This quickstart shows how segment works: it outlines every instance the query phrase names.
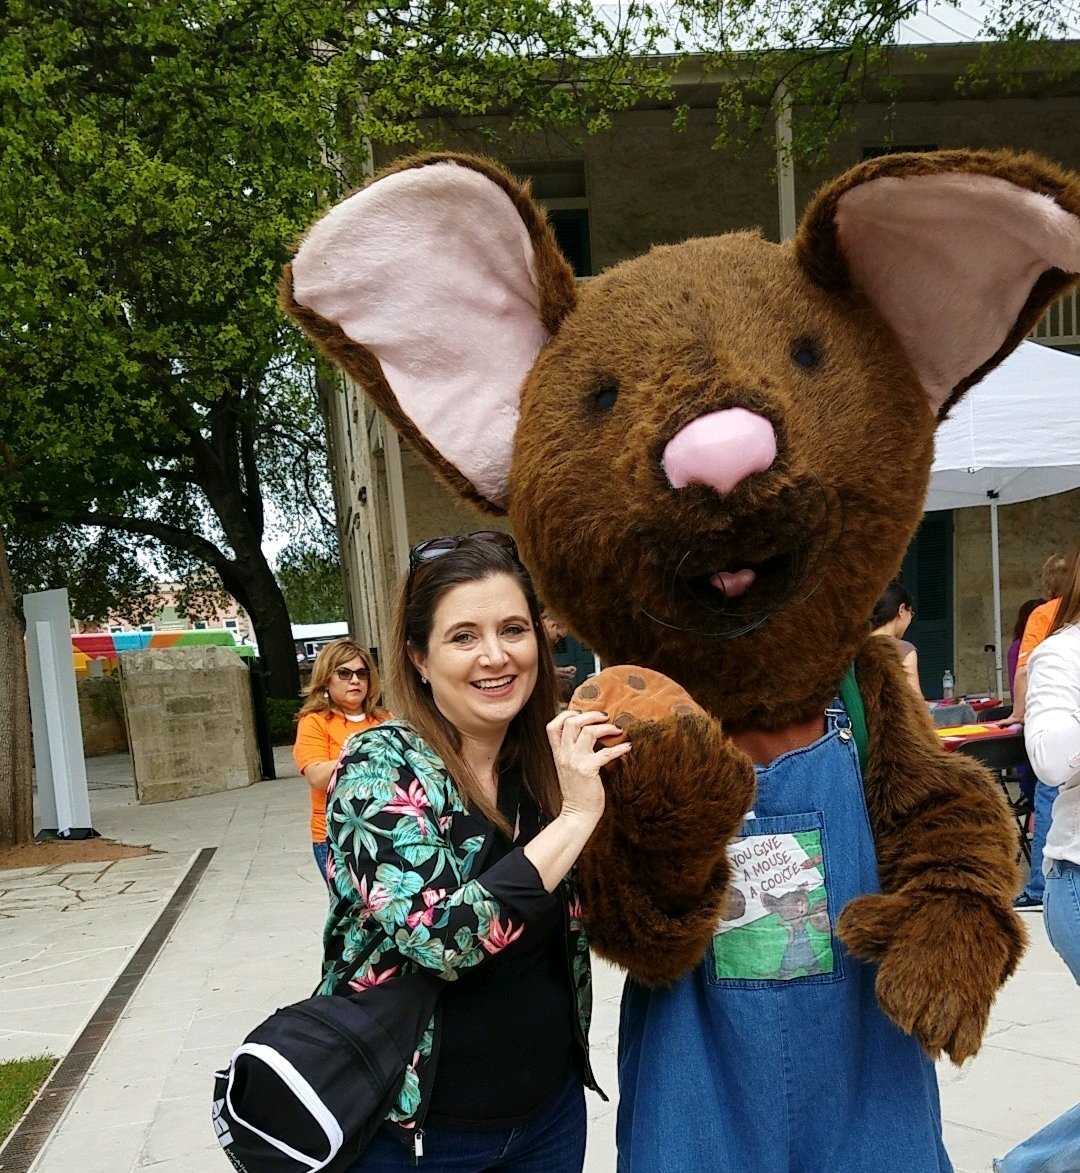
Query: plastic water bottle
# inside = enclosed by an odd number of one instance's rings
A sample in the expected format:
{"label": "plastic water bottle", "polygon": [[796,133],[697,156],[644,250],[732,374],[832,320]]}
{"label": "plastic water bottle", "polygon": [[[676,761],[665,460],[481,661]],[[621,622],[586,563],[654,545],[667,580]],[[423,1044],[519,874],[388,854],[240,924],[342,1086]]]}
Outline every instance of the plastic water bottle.
{"label": "plastic water bottle", "polygon": [[954,678],[951,669],[946,669],[942,679],[942,693],[943,699],[951,701],[954,697]]}

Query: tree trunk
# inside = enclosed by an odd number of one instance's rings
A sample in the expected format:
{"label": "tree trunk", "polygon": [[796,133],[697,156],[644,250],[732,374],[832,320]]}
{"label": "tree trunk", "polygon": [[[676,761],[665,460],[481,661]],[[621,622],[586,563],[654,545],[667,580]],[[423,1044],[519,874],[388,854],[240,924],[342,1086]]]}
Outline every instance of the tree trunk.
{"label": "tree trunk", "polygon": [[[263,532],[263,506],[254,454],[245,463],[237,452],[237,441],[228,412],[223,412],[212,422],[210,442],[201,436],[193,448],[195,468],[194,480],[212,508],[233,551],[233,559],[212,562],[227,591],[248,611],[258,644],[260,661],[267,674],[267,695],[274,698],[297,699],[300,693],[300,676],[286,600],[261,547]],[[224,459],[216,459],[219,451],[225,454]],[[243,486],[240,473],[244,464]]]}
{"label": "tree trunk", "polygon": [[25,658],[24,625],[19,612],[9,572],[2,530],[0,530],[0,849],[31,842],[33,838],[33,811],[29,692]]}
{"label": "tree trunk", "polygon": [[237,599],[249,614],[258,644],[260,661],[267,674],[267,692],[270,697],[292,699],[299,698],[300,678],[289,614],[283,593],[260,550],[258,557],[239,558],[231,563],[227,571],[219,571],[226,589]]}

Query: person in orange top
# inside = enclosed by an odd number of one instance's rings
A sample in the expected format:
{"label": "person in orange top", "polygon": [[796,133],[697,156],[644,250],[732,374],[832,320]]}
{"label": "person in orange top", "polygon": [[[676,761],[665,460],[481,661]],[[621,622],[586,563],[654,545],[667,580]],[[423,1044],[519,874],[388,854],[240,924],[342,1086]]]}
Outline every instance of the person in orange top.
{"label": "person in orange top", "polygon": [[377,669],[369,652],[348,638],[339,638],[325,645],[317,655],[299,715],[293,754],[298,771],[308,781],[311,804],[310,828],[315,858],[325,883],[327,856],[325,808],[327,787],[334,773],[344,744],[353,735],[392,716],[380,703],[380,687]]}

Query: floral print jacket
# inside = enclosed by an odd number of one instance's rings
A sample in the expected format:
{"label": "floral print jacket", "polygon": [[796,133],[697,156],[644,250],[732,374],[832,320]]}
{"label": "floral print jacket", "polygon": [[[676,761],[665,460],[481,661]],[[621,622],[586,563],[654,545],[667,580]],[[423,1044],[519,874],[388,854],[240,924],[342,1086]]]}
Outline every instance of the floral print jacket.
{"label": "floral print jacket", "polygon": [[[333,899],[324,934],[323,977],[316,993],[356,993],[422,968],[449,982],[503,950],[529,931],[529,924],[551,901],[536,871],[519,847],[485,871],[482,864],[495,833],[492,824],[479,813],[468,812],[440,757],[401,719],[392,719],[352,737],[347,744],[327,794],[328,873]],[[405,1075],[398,1099],[387,1118],[404,1140],[420,1130],[434,1074],[439,1018],[437,1007]],[[566,880],[559,888],[566,910],[568,976],[574,990],[577,1013],[576,1034],[586,1053],[591,1007],[591,978],[588,947],[578,896]]]}

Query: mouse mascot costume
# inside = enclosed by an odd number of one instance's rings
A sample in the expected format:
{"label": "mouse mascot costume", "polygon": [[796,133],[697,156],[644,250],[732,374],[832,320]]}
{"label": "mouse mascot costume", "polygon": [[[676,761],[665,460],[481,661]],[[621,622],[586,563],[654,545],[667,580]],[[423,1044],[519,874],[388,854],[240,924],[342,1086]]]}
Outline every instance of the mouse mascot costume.
{"label": "mouse mascot costume", "polygon": [[640,715],[626,730],[634,748],[606,777],[607,811],[578,866],[595,949],[627,970],[620,1036],[619,1168],[624,1173],[938,1173],[947,1169],[932,1059],[944,1052],[958,1063],[978,1050],[996,993],[1021,957],[1025,934],[1010,905],[1017,887],[1015,829],[992,777],[968,757],[944,754],[889,642],[869,637],[867,615],[899,564],[921,516],[938,423],[959,398],[1008,355],[1080,270],[1080,180],[1036,156],[959,151],[888,156],[861,164],[824,187],[807,208],[795,240],[776,245],[749,231],[658,247],[578,286],[529,190],[486,159],[446,154],[407,159],[331,210],[307,235],[284,279],[283,304],[322,349],[353,376],[454,490],[486,512],[507,513],[544,600],[610,665],[638,665],[674,680],[697,703]]}

